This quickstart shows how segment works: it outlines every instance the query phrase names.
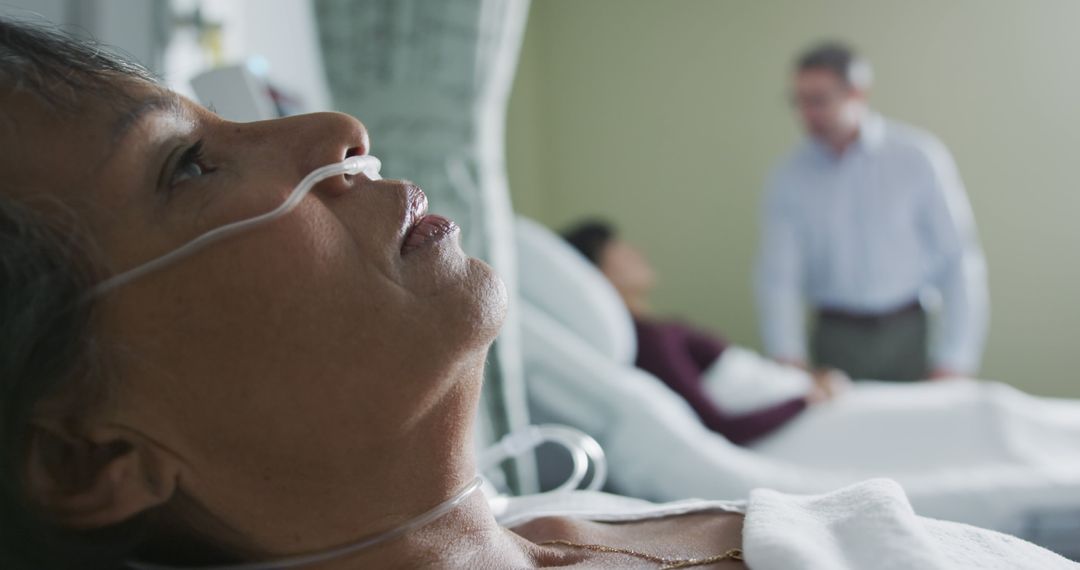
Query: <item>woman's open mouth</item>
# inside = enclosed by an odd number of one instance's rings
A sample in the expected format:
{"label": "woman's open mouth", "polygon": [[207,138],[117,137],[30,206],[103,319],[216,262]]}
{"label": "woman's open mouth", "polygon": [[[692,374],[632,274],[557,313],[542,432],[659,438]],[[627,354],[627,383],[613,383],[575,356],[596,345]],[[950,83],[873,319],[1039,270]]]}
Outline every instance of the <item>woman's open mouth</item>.
{"label": "woman's open mouth", "polygon": [[457,230],[458,226],[452,221],[442,216],[427,214],[428,202],[426,196],[421,189],[410,184],[406,186],[407,209],[405,215],[405,221],[407,228],[402,242],[401,253],[405,254],[430,244],[436,243]]}
{"label": "woman's open mouth", "polygon": [[442,216],[430,214],[419,218],[406,235],[401,251],[405,254],[429,244],[438,242],[458,229],[457,225],[452,221]]}

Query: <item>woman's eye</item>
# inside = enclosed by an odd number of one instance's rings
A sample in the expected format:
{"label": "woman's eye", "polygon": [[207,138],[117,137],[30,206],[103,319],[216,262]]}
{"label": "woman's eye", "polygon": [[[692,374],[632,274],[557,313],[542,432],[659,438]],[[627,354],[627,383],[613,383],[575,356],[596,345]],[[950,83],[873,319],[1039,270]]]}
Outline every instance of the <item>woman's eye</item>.
{"label": "woman's eye", "polygon": [[179,165],[173,179],[173,184],[175,185],[183,182],[189,179],[199,177],[205,172],[202,166],[196,162],[192,162],[190,163]]}
{"label": "woman's eye", "polygon": [[170,186],[176,186],[192,179],[197,178],[213,171],[206,164],[203,154],[203,142],[201,140],[185,151],[177,163],[170,180]]}

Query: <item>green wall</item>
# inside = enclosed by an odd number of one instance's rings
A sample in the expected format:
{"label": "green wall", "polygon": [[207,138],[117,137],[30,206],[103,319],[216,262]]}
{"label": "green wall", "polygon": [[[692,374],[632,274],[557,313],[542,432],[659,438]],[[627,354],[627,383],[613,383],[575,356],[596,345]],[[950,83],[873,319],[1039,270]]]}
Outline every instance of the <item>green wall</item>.
{"label": "green wall", "polygon": [[1080,231],[1074,221],[1080,210],[1080,0],[676,0],[534,0],[510,110],[508,138],[511,188],[517,211],[557,228],[587,214],[603,214],[620,225],[625,236],[646,251],[662,278],[654,300],[658,309],[725,333],[736,343],[759,347],[750,275],[757,242],[758,203],[763,179],[773,161],[800,137],[786,102],[786,72],[795,53],[817,39],[842,37],[858,46],[874,63],[878,79],[872,101],[884,114],[932,130],[952,149],[968,187],[988,257],[992,303],[991,332],[981,377],[1003,380],[1038,394],[1080,397],[1075,327],[1080,326]]}

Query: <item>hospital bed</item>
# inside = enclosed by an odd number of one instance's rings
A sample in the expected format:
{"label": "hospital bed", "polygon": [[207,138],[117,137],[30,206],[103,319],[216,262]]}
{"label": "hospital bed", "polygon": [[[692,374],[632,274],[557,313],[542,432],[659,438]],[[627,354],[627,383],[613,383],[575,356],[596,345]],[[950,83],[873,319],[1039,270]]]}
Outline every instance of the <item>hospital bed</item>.
{"label": "hospital bed", "polygon": [[533,423],[557,422],[579,428],[597,439],[609,457],[609,490],[658,502],[693,497],[725,499],[745,497],[752,488],[765,487],[793,493],[819,493],[871,477],[891,477],[905,488],[917,512],[926,516],[963,522],[1020,536],[1074,558],[1080,557],[1080,402],[1032,397],[999,383],[960,381],[912,386],[862,383],[834,403],[812,409],[751,448],[738,447],[702,425],[691,408],[659,380],[633,366],[636,344],[631,317],[619,297],[600,272],[556,235],[529,219],[518,218],[515,226],[526,381]]}

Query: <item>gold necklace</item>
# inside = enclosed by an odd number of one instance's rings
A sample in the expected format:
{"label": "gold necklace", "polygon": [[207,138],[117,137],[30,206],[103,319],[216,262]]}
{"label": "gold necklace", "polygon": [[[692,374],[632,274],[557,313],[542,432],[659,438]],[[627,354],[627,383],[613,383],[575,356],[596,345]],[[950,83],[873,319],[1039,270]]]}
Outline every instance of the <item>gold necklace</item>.
{"label": "gold necklace", "polygon": [[539,545],[558,545],[605,553],[619,553],[650,561],[661,565],[660,570],[667,570],[700,566],[727,560],[744,561],[742,549],[736,548],[730,549],[723,553],[704,558],[670,558],[649,554],[627,549],[596,544],[587,544],[577,543],[566,540],[557,539],[540,542]]}

